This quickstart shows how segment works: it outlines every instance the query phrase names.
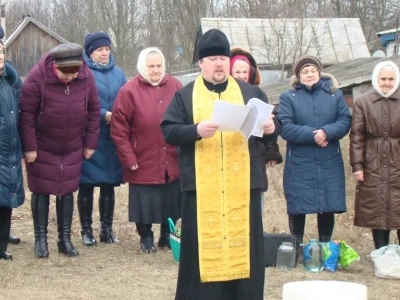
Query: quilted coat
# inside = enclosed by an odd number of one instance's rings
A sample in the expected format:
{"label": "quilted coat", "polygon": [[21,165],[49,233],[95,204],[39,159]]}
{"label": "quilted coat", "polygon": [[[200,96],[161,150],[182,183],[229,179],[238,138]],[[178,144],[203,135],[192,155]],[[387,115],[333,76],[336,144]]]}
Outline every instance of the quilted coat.
{"label": "quilted coat", "polygon": [[102,184],[106,184],[117,185],[123,182],[122,175],[122,167],[119,161],[114,143],[110,135],[110,125],[106,123],[104,118],[107,111],[112,111],[115,99],[120,89],[127,81],[123,71],[115,65],[115,59],[111,53],[110,60],[107,66],[102,66],[93,62],[84,51],[83,57],[88,66],[94,74],[98,91],[101,108],[100,129],[100,135],[96,151],[92,157],[88,160],[84,159],[81,174],[80,184],[98,186]]}
{"label": "quilted coat", "polygon": [[364,181],[358,182],[356,190],[354,225],[381,230],[400,229],[400,110],[400,88],[398,88],[392,96],[385,98],[375,90],[364,94],[356,99],[353,110],[353,120],[350,135],[351,140],[350,147],[350,162],[354,172],[364,170]]}
{"label": "quilted coat", "polygon": [[26,163],[27,178],[29,189],[35,194],[45,194],[64,195],[76,191],[79,184],[84,148],[96,149],[99,135],[100,107],[97,89],[93,75],[85,63],[81,68],[76,79],[66,84],[60,81],[53,69],[53,61],[48,53],[42,57],[37,65],[33,67],[23,84],[22,95],[20,103],[20,119],[21,137],[25,152],[32,151],[37,151],[37,157],[34,163]]}
{"label": "quilted coat", "polygon": [[[287,211],[289,215],[296,214],[325,213],[332,212],[341,213],[346,211],[345,187],[345,178],[342,154],[339,141],[348,133],[351,123],[351,116],[342,93],[337,87],[337,80],[331,75],[322,73],[320,80],[309,89],[292,76],[292,87],[280,96],[278,116],[282,123],[281,137],[287,141],[287,146],[283,179],[284,191],[287,203]],[[326,132],[328,144],[326,147],[320,147],[315,143],[313,130],[322,129]]]}
{"label": "quilted coat", "polygon": [[17,72],[10,63],[6,61],[3,74],[0,75],[0,207],[4,207],[15,208],[23,204],[25,198],[24,193],[22,169],[21,162],[22,156],[22,152],[18,126],[19,113],[18,102],[19,91],[22,83]]}
{"label": "quilted coat", "polygon": [[[170,182],[179,179],[179,175],[177,158],[176,147],[166,143],[160,127],[161,120],[168,106],[176,91],[183,86],[177,79],[169,75],[164,76],[160,83],[155,86],[152,85],[139,74],[125,84],[121,89],[114,104],[113,115],[111,123],[111,135],[117,148],[118,155],[123,166],[123,179],[127,182],[135,184],[166,184],[165,172],[168,172]],[[137,164],[139,169],[133,171],[129,168]]]}

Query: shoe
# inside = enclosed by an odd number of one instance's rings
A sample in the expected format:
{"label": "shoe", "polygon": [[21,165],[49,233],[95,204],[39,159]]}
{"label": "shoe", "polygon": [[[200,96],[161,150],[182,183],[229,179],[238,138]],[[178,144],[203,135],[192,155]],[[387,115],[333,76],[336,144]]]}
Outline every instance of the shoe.
{"label": "shoe", "polygon": [[10,244],[14,244],[15,245],[20,243],[21,241],[22,240],[18,237],[11,235],[9,235],[9,242]]}
{"label": "shoe", "polygon": [[3,260],[13,260],[13,256],[6,251],[0,251],[0,259]]}
{"label": "shoe", "polygon": [[150,235],[143,238],[141,238],[140,243],[140,250],[144,253],[148,253],[148,254],[152,253],[156,253],[156,249],[154,244],[154,240],[153,236]]}

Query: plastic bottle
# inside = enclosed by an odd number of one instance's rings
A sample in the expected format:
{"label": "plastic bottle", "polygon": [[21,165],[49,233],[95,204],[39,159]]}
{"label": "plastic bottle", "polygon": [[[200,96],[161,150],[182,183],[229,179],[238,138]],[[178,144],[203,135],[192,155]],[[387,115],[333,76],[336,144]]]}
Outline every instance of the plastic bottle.
{"label": "plastic bottle", "polygon": [[318,239],[310,239],[308,245],[307,243],[304,247],[303,254],[304,261],[303,262],[305,270],[311,272],[320,272],[323,268],[323,251],[321,246],[318,241]]}
{"label": "plastic bottle", "polygon": [[294,269],[296,253],[293,243],[289,242],[282,242],[281,246],[278,249],[277,253],[276,268],[285,271],[289,271]]}

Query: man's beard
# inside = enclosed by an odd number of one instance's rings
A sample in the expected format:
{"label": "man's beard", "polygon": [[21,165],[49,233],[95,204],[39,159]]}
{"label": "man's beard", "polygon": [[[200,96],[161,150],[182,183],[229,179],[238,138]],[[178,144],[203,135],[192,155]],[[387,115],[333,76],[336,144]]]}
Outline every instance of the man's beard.
{"label": "man's beard", "polygon": [[213,81],[216,83],[221,83],[226,81],[227,80],[227,76],[225,73],[224,76],[220,77],[218,75],[218,77],[215,75],[212,76]]}

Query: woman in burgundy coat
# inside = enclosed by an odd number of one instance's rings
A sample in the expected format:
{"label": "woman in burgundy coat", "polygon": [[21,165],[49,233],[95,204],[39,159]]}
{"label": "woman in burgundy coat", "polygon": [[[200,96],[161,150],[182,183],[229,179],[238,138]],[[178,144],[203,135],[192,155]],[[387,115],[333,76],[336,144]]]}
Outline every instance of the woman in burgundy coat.
{"label": "woman in burgundy coat", "polygon": [[165,65],[163,53],[158,48],[146,48],[139,55],[137,66],[139,74],[122,87],[115,101],[111,122],[111,134],[117,149],[117,153],[123,166],[123,178],[125,182],[129,182],[129,222],[136,222],[137,230],[141,238],[140,243],[141,250],[146,253],[156,253],[152,228],[152,223],[161,223],[161,232],[158,244],[159,247],[170,247],[169,240],[168,217],[176,221],[180,216],[180,186],[176,147],[166,144],[160,128],[160,123],[167,107],[176,91],[182,87],[181,83],[173,77],[165,74]]}
{"label": "woman in burgundy coat", "polygon": [[35,235],[35,255],[41,258],[48,257],[49,253],[47,245],[47,231],[49,207],[49,195],[56,195],[56,202],[58,233],[58,251],[68,256],[77,256],[78,253],[72,243],[70,237],[74,203],[73,194],[78,188],[82,162],[84,158],[89,159],[93,154],[97,145],[99,133],[100,107],[96,85],[92,73],[82,61],[83,48],[75,43],[58,45],[42,57],[37,65],[33,67],[24,83],[20,103],[20,118],[21,138],[24,146],[28,186],[32,193],[31,204]]}

